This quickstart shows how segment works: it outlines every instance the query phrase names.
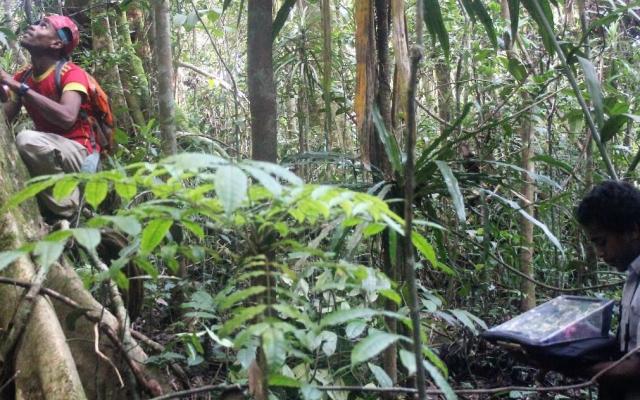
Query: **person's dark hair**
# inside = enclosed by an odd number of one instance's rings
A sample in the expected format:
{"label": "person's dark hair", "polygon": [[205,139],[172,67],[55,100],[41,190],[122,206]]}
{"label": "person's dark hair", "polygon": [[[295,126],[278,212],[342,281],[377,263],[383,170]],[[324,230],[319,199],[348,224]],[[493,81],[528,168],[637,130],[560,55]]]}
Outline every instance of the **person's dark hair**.
{"label": "person's dark hair", "polygon": [[622,233],[630,231],[640,224],[640,190],[636,189],[632,184],[622,181],[607,180],[593,187],[591,191],[582,199],[575,211],[575,215],[578,222],[583,226],[596,226],[600,228],[611,232]]}

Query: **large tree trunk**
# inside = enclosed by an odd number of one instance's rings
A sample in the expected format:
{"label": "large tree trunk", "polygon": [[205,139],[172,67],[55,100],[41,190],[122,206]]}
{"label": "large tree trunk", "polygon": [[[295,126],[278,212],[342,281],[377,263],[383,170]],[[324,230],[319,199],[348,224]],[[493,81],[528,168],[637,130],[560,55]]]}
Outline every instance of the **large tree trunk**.
{"label": "large tree trunk", "polygon": [[322,0],[322,15],[323,37],[323,93],[325,112],[324,130],[325,132],[325,151],[330,151],[331,147],[331,133],[333,128],[332,119],[332,109],[331,105],[332,101],[331,87],[332,63],[332,56],[331,37],[332,33],[331,22],[331,15],[330,0]]}
{"label": "large tree trunk", "polygon": [[[94,328],[97,321],[109,327],[114,332],[120,332],[118,322],[112,314],[93,299],[71,266],[54,264],[44,285],[75,301],[86,313],[78,318],[72,317],[78,310],[48,297],[36,296],[30,312],[22,312],[28,308],[24,289],[15,285],[0,284],[0,330],[5,340],[16,323],[15,316],[19,314],[26,315],[24,326],[2,367],[5,378],[15,375],[15,380],[0,393],[0,399],[77,399],[94,398],[116,399],[137,397],[134,381],[125,381],[125,386],[121,388],[113,367],[97,356],[94,348],[97,338],[101,351],[123,372],[128,370],[121,353],[105,335],[95,338]],[[38,228],[41,224],[35,202],[31,202],[0,217],[0,251],[18,248],[27,240],[32,240],[38,236]],[[0,132],[0,204],[6,204],[7,199],[28,179],[25,168],[17,155],[13,136],[2,123]],[[1,272],[0,277],[32,282],[37,268],[27,257],[23,257]],[[138,345],[128,350],[128,355],[141,369],[147,357]],[[75,319],[73,330],[68,322]],[[0,340],[4,346],[12,342]]]}
{"label": "large tree trunk", "polygon": [[376,88],[376,54],[374,20],[374,0],[360,0],[355,3],[356,37],[356,91],[354,105],[356,117],[356,127],[360,145],[362,161],[367,169],[371,168],[372,155],[373,139],[375,135],[371,109],[374,103]]}
{"label": "large tree trunk", "polygon": [[277,110],[275,85],[273,77],[272,42],[272,0],[248,0],[248,36],[247,40],[248,76],[248,88],[250,104],[252,143],[252,158],[272,162],[277,162]]}
{"label": "large tree trunk", "polygon": [[[522,193],[522,209],[533,216],[534,214],[534,196],[535,184],[532,176],[534,172],[533,151],[533,134],[534,132],[531,112],[524,115],[521,125],[522,155],[522,166],[523,170],[522,177],[523,182]],[[521,216],[520,227],[521,244],[520,251],[520,266],[522,273],[531,278],[534,278],[533,261],[533,223]],[[536,306],[535,289],[535,285],[529,280],[522,280],[521,291],[523,295],[521,306],[522,311],[526,311]]]}
{"label": "large tree trunk", "polygon": [[154,42],[157,64],[158,95],[159,109],[159,118],[163,155],[171,155],[177,152],[176,132],[175,121],[175,109],[173,85],[173,64],[171,42],[171,26],[168,0],[154,0],[154,15],[155,35]]}

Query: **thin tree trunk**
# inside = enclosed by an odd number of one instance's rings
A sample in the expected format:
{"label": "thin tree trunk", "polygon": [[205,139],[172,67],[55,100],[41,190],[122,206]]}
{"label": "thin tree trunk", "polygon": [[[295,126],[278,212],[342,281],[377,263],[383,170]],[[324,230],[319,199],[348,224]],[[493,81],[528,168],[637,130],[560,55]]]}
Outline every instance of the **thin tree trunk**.
{"label": "thin tree trunk", "polygon": [[[97,62],[95,65],[95,75],[100,77],[101,84],[103,85],[109,94],[115,114],[117,126],[121,129],[128,131],[133,128],[132,115],[129,113],[120,77],[118,66],[114,65],[107,67],[108,63]],[[93,50],[98,54],[99,59],[115,53],[115,47],[112,38],[110,28],[110,23],[107,14],[103,12],[97,12],[92,8],[91,19],[91,34]]]}
{"label": "thin tree trunk", "polygon": [[331,81],[332,71],[332,45],[331,47],[332,38],[331,15],[330,0],[322,0],[322,14],[323,36],[323,62],[324,66],[323,77],[323,91],[325,114],[324,129],[325,151],[331,151],[331,134],[333,127],[332,106]]}
{"label": "thin tree trunk", "polygon": [[410,64],[407,40],[407,32],[404,2],[403,0],[391,0],[391,14],[393,34],[392,36],[395,62],[392,111],[392,121],[395,135],[399,142],[403,135],[403,128],[406,123],[407,109],[408,102],[407,97],[410,78]]}
{"label": "thin tree trunk", "polygon": [[355,3],[356,35],[356,92],[354,104],[356,119],[356,127],[360,145],[362,161],[366,169],[371,169],[373,138],[375,134],[371,112],[371,107],[374,103],[376,88],[376,52],[374,30],[374,5],[373,0],[360,0]]}
{"label": "thin tree trunk", "polygon": [[[532,121],[532,112],[528,112],[523,116],[520,131],[522,146],[522,163],[521,167],[526,171],[522,173],[522,198],[521,205],[524,211],[533,216],[535,211],[533,206],[535,185],[532,176],[534,172],[534,162],[531,160],[533,156],[533,139],[534,131]],[[520,235],[521,239],[520,254],[520,266],[522,273],[531,278],[534,278],[533,257],[533,231],[534,227],[532,222],[521,216],[520,227]],[[521,310],[525,311],[535,307],[536,303],[535,285],[529,280],[522,280],[521,290],[523,297],[521,303]]]}
{"label": "thin tree trunk", "polygon": [[158,95],[159,103],[159,119],[163,154],[168,156],[176,153],[177,149],[175,120],[175,106],[172,87],[173,83],[173,66],[171,42],[171,27],[168,0],[153,0],[155,24],[155,48],[157,64]]}
{"label": "thin tree trunk", "polygon": [[134,89],[133,95],[137,97],[142,110],[148,116],[151,114],[149,85],[144,67],[142,61],[136,53],[131,39],[129,23],[125,12],[118,12],[117,17],[118,36],[120,38],[121,52],[124,52],[126,63],[125,67],[128,73],[127,80],[127,86]]}
{"label": "thin tree trunk", "polygon": [[252,147],[252,159],[277,162],[277,111],[275,85],[273,75],[272,44],[272,0],[248,0],[248,37],[247,42],[248,64],[247,75],[251,117]]}

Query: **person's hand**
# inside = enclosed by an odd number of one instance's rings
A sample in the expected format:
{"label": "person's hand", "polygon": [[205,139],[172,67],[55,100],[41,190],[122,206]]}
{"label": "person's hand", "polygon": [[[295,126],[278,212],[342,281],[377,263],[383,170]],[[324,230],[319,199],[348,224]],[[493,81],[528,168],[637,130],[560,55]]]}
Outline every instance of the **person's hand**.
{"label": "person's hand", "polygon": [[2,69],[0,67],[0,82],[2,83],[3,87],[7,87],[15,92],[19,90],[20,86],[20,82],[17,81],[13,78],[14,77]]}
{"label": "person's hand", "polygon": [[4,103],[8,101],[9,99],[9,92],[10,88],[9,87],[4,81],[4,80],[5,75],[10,75],[0,68],[0,102]]}

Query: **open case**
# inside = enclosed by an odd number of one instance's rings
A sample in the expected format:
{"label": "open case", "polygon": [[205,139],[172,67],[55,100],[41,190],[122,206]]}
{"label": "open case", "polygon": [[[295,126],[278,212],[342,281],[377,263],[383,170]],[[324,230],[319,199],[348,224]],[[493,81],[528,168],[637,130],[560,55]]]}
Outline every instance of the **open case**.
{"label": "open case", "polygon": [[586,364],[614,358],[618,355],[615,337],[610,334],[613,300],[574,296],[560,296],[484,332],[480,335],[485,339],[513,350],[523,350],[529,358],[548,367],[563,368],[579,363]]}

